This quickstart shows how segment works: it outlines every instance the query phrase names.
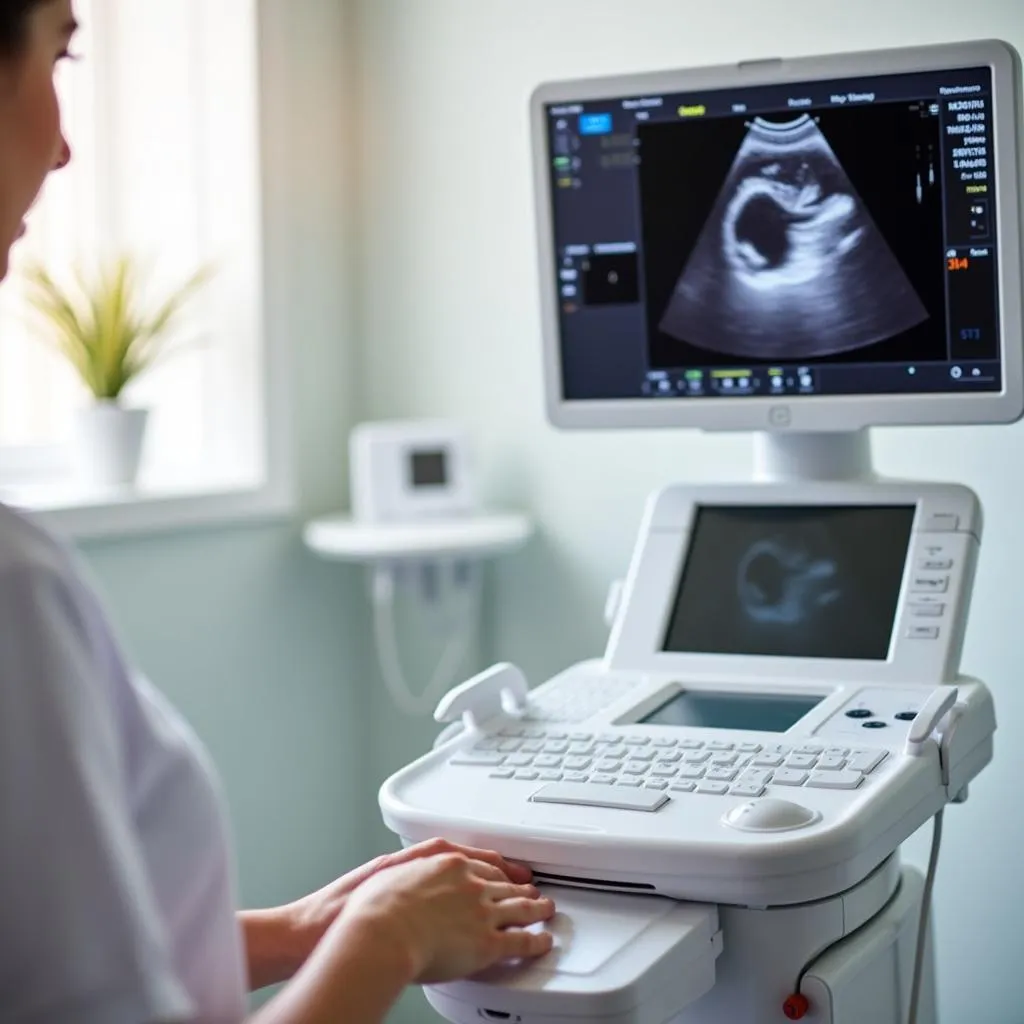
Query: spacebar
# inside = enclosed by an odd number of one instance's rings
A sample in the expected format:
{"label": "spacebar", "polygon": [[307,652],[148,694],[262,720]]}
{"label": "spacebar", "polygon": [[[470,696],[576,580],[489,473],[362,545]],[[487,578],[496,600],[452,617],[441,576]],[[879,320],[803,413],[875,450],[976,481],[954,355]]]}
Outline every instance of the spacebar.
{"label": "spacebar", "polygon": [[664,792],[604,784],[586,783],[550,783],[531,795],[531,801],[542,803],[568,804],[652,812],[661,807],[669,798]]}

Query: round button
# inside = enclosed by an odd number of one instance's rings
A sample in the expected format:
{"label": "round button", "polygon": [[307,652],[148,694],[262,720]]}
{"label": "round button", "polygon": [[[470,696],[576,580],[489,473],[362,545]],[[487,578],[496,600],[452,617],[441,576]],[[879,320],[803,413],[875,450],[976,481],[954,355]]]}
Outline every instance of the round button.
{"label": "round button", "polygon": [[896,720],[903,721],[911,721],[916,718],[917,712],[910,711],[906,711],[895,714]]}
{"label": "round button", "polygon": [[870,720],[862,723],[862,727],[867,728],[876,729],[885,728],[887,724],[886,722],[878,720]]}
{"label": "round button", "polygon": [[873,712],[867,709],[860,708],[857,708],[846,711],[847,718],[848,717],[856,719],[865,718],[869,718],[873,716]]}
{"label": "round button", "polygon": [[739,830],[755,832],[776,832],[797,829],[810,825],[819,820],[820,814],[816,811],[789,801],[772,798],[764,798],[746,802],[730,810],[723,818],[726,824]]}

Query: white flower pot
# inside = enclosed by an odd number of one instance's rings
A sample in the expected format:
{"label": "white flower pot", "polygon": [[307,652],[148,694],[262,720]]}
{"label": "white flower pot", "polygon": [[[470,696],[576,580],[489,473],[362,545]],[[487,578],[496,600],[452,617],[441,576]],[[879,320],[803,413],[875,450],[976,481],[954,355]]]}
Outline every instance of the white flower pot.
{"label": "white flower pot", "polygon": [[138,474],[149,411],[145,409],[124,408],[115,402],[108,401],[95,403],[79,412],[74,443],[76,468],[83,483],[96,487],[122,487],[134,484]]}

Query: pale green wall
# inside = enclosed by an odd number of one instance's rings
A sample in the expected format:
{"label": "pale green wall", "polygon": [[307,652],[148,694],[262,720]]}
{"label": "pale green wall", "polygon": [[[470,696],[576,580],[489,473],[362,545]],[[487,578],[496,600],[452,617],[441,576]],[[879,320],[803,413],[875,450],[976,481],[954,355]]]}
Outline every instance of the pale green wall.
{"label": "pale green wall", "polygon": [[[527,111],[529,92],[544,79],[1002,35],[1024,50],[1024,4],[1018,0],[861,0],[857,3],[743,0],[690,3],[666,0],[357,0],[363,124],[361,155],[360,358],[368,405],[377,415],[456,415],[471,425],[479,443],[486,495],[493,501],[533,509],[544,534],[526,553],[501,561],[492,596],[489,654],[521,662],[535,682],[577,658],[600,653],[604,642],[601,615],[607,584],[625,569],[647,491],[671,481],[745,476],[749,466],[746,440],[677,433],[556,434],[544,423]],[[1024,558],[1018,523],[1023,496],[1024,425],[998,430],[889,432],[879,439],[877,461],[886,471],[963,481],[976,488],[986,505],[987,525],[965,664],[993,686],[1001,725],[997,759],[976,786],[970,802],[948,814],[936,909],[941,1003],[944,1021],[1001,1024],[1021,1020],[1018,953],[1024,894],[1018,861],[1024,842],[1024,816],[1017,812],[1024,751],[1014,735],[1024,722],[1024,689],[1020,685],[1019,627]],[[401,720],[378,696],[375,764],[389,766],[399,759],[390,738],[432,735]],[[907,844],[909,860],[924,860],[926,835]],[[398,1021],[428,1020],[420,1003],[412,1003]]]}

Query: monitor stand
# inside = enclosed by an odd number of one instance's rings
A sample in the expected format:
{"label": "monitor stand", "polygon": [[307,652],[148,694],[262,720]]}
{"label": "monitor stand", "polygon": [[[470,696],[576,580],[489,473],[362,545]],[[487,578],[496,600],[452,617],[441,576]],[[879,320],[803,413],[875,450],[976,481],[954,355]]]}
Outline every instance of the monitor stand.
{"label": "monitor stand", "polygon": [[845,432],[815,432],[765,431],[754,434],[754,477],[757,482],[766,483],[826,481],[871,481],[877,479],[872,464],[870,434],[865,430]]}

